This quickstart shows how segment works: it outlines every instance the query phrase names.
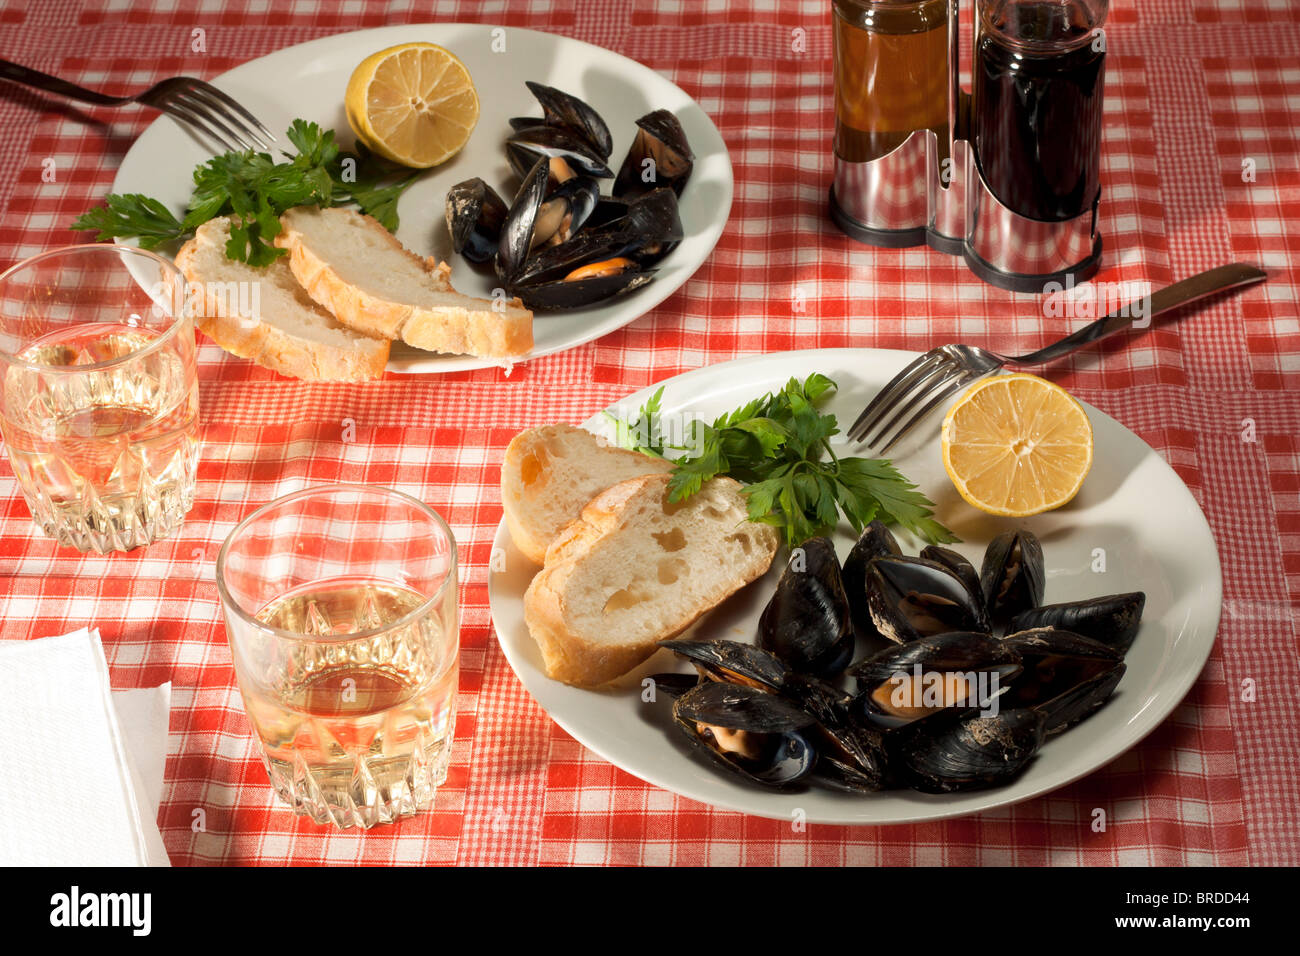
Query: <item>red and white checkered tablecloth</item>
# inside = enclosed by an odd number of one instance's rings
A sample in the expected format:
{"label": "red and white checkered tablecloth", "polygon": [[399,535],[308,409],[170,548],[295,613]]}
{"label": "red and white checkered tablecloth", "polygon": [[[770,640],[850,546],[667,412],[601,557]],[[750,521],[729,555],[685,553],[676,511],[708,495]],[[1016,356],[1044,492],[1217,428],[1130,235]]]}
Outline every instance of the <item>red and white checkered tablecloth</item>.
{"label": "red and white checkered tablecloth", "polygon": [[[116,688],[174,684],[161,830],[173,863],[628,864],[768,863],[867,864],[1300,864],[1300,679],[1295,622],[1300,582],[1300,10],[1292,0],[1114,0],[1110,17],[1102,212],[1107,248],[1103,279],[1164,283],[1231,259],[1257,261],[1273,273],[1267,285],[1131,340],[1110,342],[1054,369],[1053,378],[1137,432],[1179,472],[1206,512],[1222,553],[1225,607],[1217,647],[1188,699],[1143,744],[1080,782],[1038,800],[956,821],[881,828],[791,827],[705,806],[644,784],[595,757],[550,721],[516,681],[492,634],[485,591],[491,538],[501,513],[496,469],[507,441],[521,426],[581,419],[638,388],[683,371],[745,355],[805,347],[872,346],[921,350],[949,340],[1027,351],[1067,333],[1078,320],[1043,317],[1038,300],[985,287],[956,260],[927,250],[871,250],[838,234],[825,215],[832,121],[829,4],[822,0],[538,0],[290,3],[277,0],[5,0],[0,5],[0,55],[90,85],[127,90],[179,72],[210,77],[258,55],[327,34],[406,21],[485,21],[557,32],[623,52],[672,78],[714,118],[731,152],[737,187],[730,222],[712,258],[675,294],[634,324],[575,350],[527,363],[507,379],[495,370],[432,377],[390,375],[375,385],[314,385],[283,379],[204,344],[201,349],[202,456],[196,505],[176,537],[130,554],[79,556],[36,534],[9,468],[0,468],[0,639],[32,639],[98,624]],[[459,714],[451,773],[432,811],[366,833],[319,828],[277,805],[237,694],[212,573],[219,542],[251,507],[313,482],[364,481],[400,488],[430,503],[447,518],[461,546],[463,626]],[[85,240],[66,225],[106,193],[124,153],[152,115],[73,106],[0,83],[0,267],[52,245]],[[205,28],[207,53],[189,53],[192,27]],[[1090,828],[1095,807],[1107,809],[1105,833]],[[1257,441],[1242,441],[1244,419],[1254,420]],[[356,441],[343,441],[344,418],[355,422]],[[1254,161],[1255,182],[1243,182],[1243,160]]]}

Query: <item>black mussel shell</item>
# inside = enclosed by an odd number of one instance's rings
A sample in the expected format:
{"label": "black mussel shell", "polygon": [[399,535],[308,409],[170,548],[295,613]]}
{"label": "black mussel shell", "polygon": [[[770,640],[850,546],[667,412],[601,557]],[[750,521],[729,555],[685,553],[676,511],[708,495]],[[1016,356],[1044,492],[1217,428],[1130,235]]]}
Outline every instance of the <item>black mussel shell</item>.
{"label": "black mussel shell", "polygon": [[1022,661],[1015,649],[985,633],[960,631],[927,636],[901,645],[890,647],[850,667],[847,673],[856,679],[859,691],[854,704],[854,713],[860,718],[887,726],[895,726],[925,717],[935,710],[973,706],[989,707],[1021,673]]}
{"label": "black mussel shell", "polygon": [[[647,680],[653,682],[655,698],[661,693],[670,698],[676,699],[697,685],[700,680],[699,676],[693,673],[689,674],[675,673],[668,672],[651,675]],[[644,686],[642,692],[643,696],[645,692]]]}
{"label": "black mussel shell", "polygon": [[793,670],[821,677],[835,676],[848,664],[854,649],[854,637],[837,556],[830,538],[816,537],[809,539],[794,551],[771,599],[760,617],[757,644],[781,659]]}
{"label": "black mussel shell", "polygon": [[515,280],[529,256],[535,222],[548,191],[548,166],[544,160],[537,160],[524,178],[512,202],[501,230],[496,259],[496,270],[499,278],[509,286]]}
{"label": "black mussel shell", "polygon": [[662,186],[670,187],[680,196],[692,171],[694,157],[679,121],[670,111],[661,109],[637,119],[638,133],[620,169],[613,188],[614,196],[635,196]]}
{"label": "black mussel shell", "polygon": [[883,733],[879,728],[821,724],[815,736],[819,758],[813,774],[818,782],[834,789],[850,792],[875,792],[890,785],[889,762]]}
{"label": "black mussel shell", "polygon": [[1044,714],[1046,734],[1056,733],[1084,719],[1108,700],[1125,671],[1121,652],[1104,644],[1068,631],[1046,627],[1009,634],[1001,643],[1019,654],[1024,663],[1024,671],[1014,682],[1004,701],[1009,707],[1034,707]]}
{"label": "black mussel shell", "polygon": [[877,557],[898,556],[903,553],[894,536],[883,522],[878,519],[868,524],[846,558],[843,566],[842,577],[850,607],[853,624],[858,636],[865,638],[877,638],[881,636],[870,616],[865,585],[868,567],[871,560]]}
{"label": "black mussel shell", "polygon": [[588,228],[595,228],[604,227],[621,219],[626,215],[631,204],[628,200],[609,196],[602,196],[587,221]]}
{"label": "black mussel shell", "polygon": [[1012,632],[1042,627],[1052,627],[1076,633],[1112,647],[1124,655],[1131,646],[1139,629],[1146,597],[1144,592],[1130,592],[1078,601],[1042,606],[1020,612],[1010,622],[1008,630]]}
{"label": "black mussel shell", "polygon": [[1045,588],[1046,575],[1042,547],[1037,537],[1026,530],[1007,531],[994,538],[986,550],[980,576],[983,594],[991,620],[996,624],[1007,623],[1015,614],[1041,605]]}
{"label": "black mussel shell", "polygon": [[513,148],[516,153],[520,151],[547,159],[562,158],[575,172],[599,178],[609,178],[613,173],[591,145],[582,137],[562,127],[549,125],[528,127],[514,132],[506,141],[508,159]]}
{"label": "black mussel shell", "polygon": [[812,738],[817,729],[815,719],[796,706],[772,694],[753,687],[708,681],[689,690],[675,701],[673,711],[675,723],[696,748],[743,777],[766,786],[783,787],[796,783],[809,775],[818,760]]}
{"label": "black mussel shell", "polygon": [[943,712],[889,734],[890,758],[905,782],[922,792],[941,793],[980,789],[1007,783],[1023,771],[1041,746],[1045,733],[1043,716],[1032,708],[1004,709],[993,715],[982,716],[977,712]]}
{"label": "black mussel shell", "polygon": [[956,574],[973,594],[982,600],[982,587],[979,573],[972,563],[957,551],[936,545],[930,545],[921,550],[919,556],[943,565]]}
{"label": "black mussel shell", "polygon": [[489,262],[497,253],[500,234],[509,209],[500,196],[482,178],[474,178],[454,185],[446,194],[445,211],[454,250],[473,263]]}
{"label": "black mussel shell", "polygon": [[958,575],[943,565],[926,559],[903,556],[876,557],[869,562],[864,586],[869,614],[880,636],[901,644],[925,636],[954,631],[990,632],[991,628],[983,600],[971,592]]}
{"label": "black mussel shell", "polygon": [[556,280],[535,284],[511,284],[510,291],[520,299],[527,308],[536,311],[568,310],[594,305],[627,293],[648,284],[653,279],[655,272],[633,269],[612,274],[573,280]]}
{"label": "black mussel shell", "polygon": [[843,726],[852,722],[852,696],[834,684],[810,674],[788,671],[780,686],[781,694],[815,717],[821,723],[828,726]]}
{"label": "black mussel shell", "polygon": [[576,175],[548,191],[537,214],[530,243],[530,254],[538,249],[561,244],[568,241],[580,231],[600,199],[600,184],[594,178]]}
{"label": "black mussel shell", "polygon": [[526,85],[544,109],[544,123],[564,128],[582,137],[601,160],[608,160],[612,150],[612,139],[607,125],[603,119],[589,104],[575,96],[552,87],[526,80]]}
{"label": "black mussel shell", "polygon": [[518,131],[537,126],[545,125],[546,121],[545,117],[510,117],[507,122],[514,131]]}
{"label": "black mussel shell", "polygon": [[771,691],[781,691],[791,672],[783,662],[770,653],[750,644],[721,639],[701,641],[682,639],[672,639],[659,642],[659,646],[668,648],[695,666],[701,677],[711,680],[749,686]]}
{"label": "black mussel shell", "polygon": [[[525,177],[538,159],[538,152],[507,142],[505,146],[506,157],[512,171],[521,179]],[[560,155],[548,157],[548,187],[552,189],[583,172]],[[540,128],[544,125],[539,122],[536,126]]]}

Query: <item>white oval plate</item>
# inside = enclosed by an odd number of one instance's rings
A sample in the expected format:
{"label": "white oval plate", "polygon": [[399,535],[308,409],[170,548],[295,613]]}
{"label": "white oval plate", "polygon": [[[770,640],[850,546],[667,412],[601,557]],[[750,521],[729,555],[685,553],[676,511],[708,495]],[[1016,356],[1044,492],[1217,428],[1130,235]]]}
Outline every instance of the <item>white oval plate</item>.
{"label": "white oval plate", "polygon": [[[1128,670],[1110,702],[1084,723],[1047,742],[1024,774],[1008,786],[964,794],[930,795],[904,790],[855,796],[815,788],[793,793],[768,792],[742,783],[694,757],[668,719],[669,703],[642,703],[640,679],[655,672],[686,669],[664,650],[609,690],[583,690],[549,680],[523,619],[522,596],[536,568],[514,547],[502,521],[493,543],[505,553],[504,569],[489,577],[489,602],[500,645],[523,685],[557,723],[590,750],[642,780],[717,807],[788,821],[797,808],[812,822],[831,824],[880,824],[925,821],[969,814],[1030,799],[1075,781],[1117,757],[1155,728],[1178,704],[1195,681],[1213,646],[1221,608],[1220,565],[1211,532],[1197,503],[1173,470],[1142,440],[1107,415],[1085,405],[1095,432],[1094,467],[1077,498],[1063,509],[1018,522],[983,515],[959,499],[943,471],[938,445],[939,411],[909,438],[893,460],[936,504],[936,516],[964,540],[955,547],[978,565],[989,539],[1009,527],[1026,526],[1042,539],[1048,571],[1047,603],[1140,589],[1148,595],[1142,628],[1127,658]],[[874,393],[915,356],[900,351],[843,349],[783,353],[734,361],[691,371],[665,382],[664,411],[710,419],[794,378],[820,371],[838,382],[839,390],[827,406],[846,429]],[[784,562],[780,555],[768,575],[731,598],[696,625],[691,634],[751,641]],[[651,387],[627,398],[611,411],[628,419],[654,391]],[[855,538],[845,523],[835,538],[842,559]],[[595,432],[612,434],[602,414],[584,423]],[[915,554],[924,543],[900,536],[905,552]]]}
{"label": "white oval plate", "polygon": [[[343,95],[352,70],[367,55],[400,42],[427,41],[446,47],[466,63],[478,91],[481,117],[468,143],[455,158],[423,175],[399,200],[399,237],[409,249],[450,262],[457,290],[488,297],[496,282],[452,253],[444,215],[444,197],[450,185],[478,175],[509,199],[510,171],[502,148],[510,117],[541,113],[524,80],[536,80],[582,97],[604,116],[615,145],[609,164],[616,171],[635,135],[635,119],[655,109],[666,108],[680,119],[696,157],[693,174],[681,198],[680,211],[686,238],[660,265],[653,283],[605,305],[564,313],[536,313],[532,358],[572,348],[626,325],[652,309],[682,285],[708,257],[725,227],[733,195],[732,169],[725,144],[711,119],[685,92],[660,74],[619,54],[569,38],[524,29],[450,23],[394,26],[340,34],[295,45],[243,64],[211,80],[261,119],[279,137],[278,147],[292,149],[283,133],[298,116],[336,130],[341,143],[350,146],[354,140],[344,114]],[[139,192],[158,199],[180,215],[192,193],[192,169],[212,156],[212,146],[165,115],[149,126],[128,151],[113,183],[113,193]],[[474,357],[428,353],[396,343],[388,369],[405,373],[437,373],[490,367],[500,363]]]}

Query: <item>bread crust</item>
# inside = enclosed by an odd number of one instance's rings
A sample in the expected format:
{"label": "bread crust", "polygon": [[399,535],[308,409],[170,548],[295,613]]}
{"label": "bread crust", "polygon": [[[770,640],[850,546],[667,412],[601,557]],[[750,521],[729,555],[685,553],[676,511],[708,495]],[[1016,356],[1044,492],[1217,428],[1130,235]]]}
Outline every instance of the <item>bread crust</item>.
{"label": "bread crust", "polygon": [[[320,257],[287,215],[281,217],[282,229],[273,242],[288,251],[290,268],[308,295],[334,315],[339,322],[359,332],[402,341],[421,350],[506,359],[521,358],[533,348],[532,314],[517,297],[507,300],[505,309],[497,312],[489,300],[480,300],[484,308],[472,310],[456,306],[425,308],[406,303],[390,301],[345,281],[329,262]],[[432,257],[422,258],[404,246],[373,217],[357,213],[358,227],[370,231],[394,253],[408,259],[432,277],[442,292],[455,292],[450,283],[450,266]]]}
{"label": "bread crust", "polygon": [[[646,638],[622,643],[592,642],[568,628],[567,581],[589,551],[606,536],[620,531],[624,509],[642,495],[666,494],[668,475],[654,474],[628,479],[605,490],[589,503],[578,519],[564,529],[548,550],[544,569],[533,578],[524,597],[525,620],[533,637],[537,642],[549,677],[577,686],[594,687],[610,682],[638,666],[658,650],[658,642],[679,635],[720,602],[766,572],[778,549],[779,537],[771,526],[753,523],[749,527],[762,551],[759,557],[743,568],[729,590],[714,602],[693,607],[670,628],[666,628]],[[740,484],[726,477],[713,480],[740,490]]]}
{"label": "bread crust", "polygon": [[[556,424],[529,429],[516,435],[507,448],[500,468],[503,514],[513,542],[528,559],[539,565],[545,561],[547,550],[556,535],[528,517],[528,493],[524,473],[528,459],[537,454],[538,448],[551,435],[563,436],[578,433],[595,441],[599,446],[599,455],[621,458],[630,464],[629,478],[641,467],[646,474],[671,471],[671,463],[630,450],[617,447],[575,426]],[[577,517],[586,502],[576,502],[568,520]]]}
{"label": "bread crust", "polygon": [[175,257],[175,263],[191,286],[201,291],[202,313],[195,316],[196,326],[226,351],[284,375],[311,381],[359,382],[382,379],[388,360],[387,343],[377,344],[370,350],[337,346],[296,338],[285,330],[264,322],[251,322],[248,317],[228,314],[226,297],[212,294],[205,282],[196,260],[205,237],[204,224],[194,238],[185,243]]}

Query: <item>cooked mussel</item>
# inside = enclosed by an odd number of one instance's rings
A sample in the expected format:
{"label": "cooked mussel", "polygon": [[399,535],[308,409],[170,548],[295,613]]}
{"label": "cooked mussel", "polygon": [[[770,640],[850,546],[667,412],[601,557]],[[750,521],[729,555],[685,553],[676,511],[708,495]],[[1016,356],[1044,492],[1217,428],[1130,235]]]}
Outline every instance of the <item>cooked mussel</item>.
{"label": "cooked mussel", "polygon": [[681,124],[671,112],[662,108],[637,119],[638,133],[615,179],[613,190],[615,196],[634,196],[664,186],[670,187],[679,197],[692,171],[694,157]]}
{"label": "cooked mussel", "polygon": [[1007,630],[1014,632],[1043,627],[1054,627],[1090,638],[1115,649],[1124,655],[1131,646],[1139,629],[1146,597],[1144,592],[1130,592],[1083,600],[1042,606],[1022,611],[1011,620]]}
{"label": "cooked mussel", "polygon": [[454,251],[475,263],[489,262],[496,255],[501,230],[509,210],[504,201],[482,178],[474,178],[454,185],[446,194],[445,213]]}
{"label": "cooked mussel", "polygon": [[888,556],[873,558],[868,565],[864,587],[866,594],[868,612],[875,627],[883,638],[899,643],[915,640],[921,637],[953,631],[972,631],[989,632],[991,628],[983,600],[971,591],[957,574],[943,565],[927,559],[902,556]]}
{"label": "cooked mussel", "polygon": [[916,722],[889,735],[890,761],[909,785],[924,792],[941,793],[979,789],[1003,784],[1019,775],[1033,758],[1044,740],[1044,716],[1032,708],[1014,708],[983,716],[976,712],[945,711]]}
{"label": "cooked mussel", "polygon": [[607,160],[612,152],[612,139],[607,125],[603,119],[589,104],[577,97],[555,88],[532,81],[526,81],[526,85],[543,108],[543,122],[548,125],[561,127],[582,137],[601,160]]}
{"label": "cooked mussel", "polygon": [[908,643],[888,648],[850,667],[847,673],[856,679],[859,693],[855,699],[854,712],[867,721],[891,727],[920,719],[938,710],[973,706],[990,707],[1022,670],[1022,661],[1015,649],[985,633],[958,631],[923,637]]}
{"label": "cooked mussel", "polygon": [[1009,635],[1001,642],[1020,656],[1024,664],[1024,670],[1011,687],[1006,700],[1008,706],[1036,708],[1044,715],[1046,734],[1054,734],[1080,721],[1102,706],[1109,698],[1125,672],[1121,652],[1104,644],[1068,631],[1043,626]]}
{"label": "cooked mussel", "polygon": [[853,625],[858,636],[866,639],[882,637],[870,617],[866,589],[866,580],[869,564],[873,558],[902,555],[901,549],[894,536],[883,522],[878,519],[870,522],[862,532],[844,562],[842,573],[843,582],[850,607]]}
{"label": "cooked mussel", "polygon": [[497,275],[509,286],[520,272],[532,248],[534,226],[548,190],[548,167],[546,161],[539,159],[533,165],[522,181],[509,208],[505,221],[501,229],[495,263]]}
{"label": "cooked mussel", "polygon": [[1004,624],[1018,613],[1041,605],[1045,588],[1046,575],[1042,548],[1037,536],[1025,530],[1003,532],[993,539],[986,550],[980,575],[982,590],[990,618],[994,624]]}
{"label": "cooked mussel", "polygon": [[629,260],[616,259],[581,267],[562,279],[533,284],[514,284],[509,289],[529,308],[536,311],[545,311],[580,308],[596,304],[632,291],[649,283],[655,275],[654,270],[645,271]]}
{"label": "cooked mussel", "polygon": [[670,672],[651,675],[647,680],[652,682],[655,698],[660,693],[674,699],[678,698],[699,683],[700,677],[696,674],[686,674]]}
{"label": "cooked mussel", "polygon": [[834,724],[819,722],[814,731],[815,745],[819,755],[813,774],[818,781],[834,789],[850,792],[875,792],[890,784],[888,755],[883,730],[868,725]]}
{"label": "cooked mussel", "polygon": [[659,642],[659,646],[670,649],[693,665],[701,678],[753,687],[774,692],[779,691],[784,687],[791,673],[788,667],[774,655],[754,645],[722,639],[705,640],[671,639]]}
{"label": "cooked mussel", "polygon": [[830,538],[814,536],[795,549],[771,599],[760,617],[757,644],[786,663],[793,670],[823,677],[837,675],[848,664],[854,649],[854,636],[837,556]]}
{"label": "cooked mussel", "polygon": [[958,552],[938,545],[931,545],[922,549],[919,555],[922,558],[933,561],[946,567],[960,578],[974,596],[982,599],[982,587],[979,573],[971,562]]}
{"label": "cooked mussel", "polygon": [[749,780],[768,786],[781,787],[796,783],[809,775],[818,760],[811,738],[816,730],[816,721],[801,709],[777,696],[754,687],[706,680],[683,694],[673,705],[674,722],[696,749]]}
{"label": "cooked mussel", "polygon": [[595,148],[582,136],[563,127],[543,124],[516,130],[506,139],[507,158],[517,173],[521,166],[527,165],[527,157],[563,160],[575,172],[598,178],[609,178],[613,174]]}

